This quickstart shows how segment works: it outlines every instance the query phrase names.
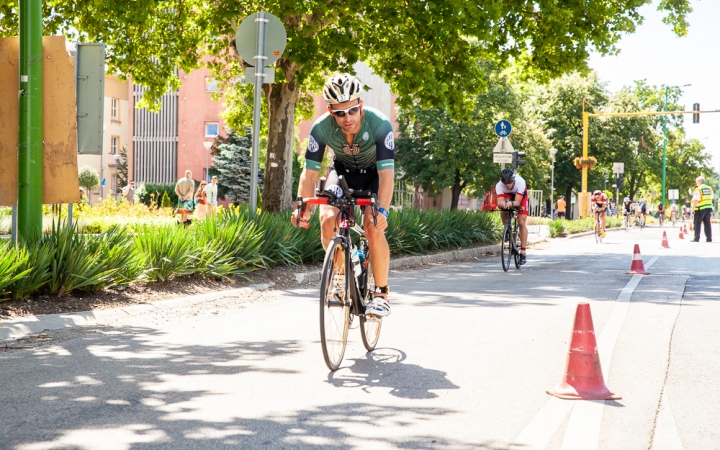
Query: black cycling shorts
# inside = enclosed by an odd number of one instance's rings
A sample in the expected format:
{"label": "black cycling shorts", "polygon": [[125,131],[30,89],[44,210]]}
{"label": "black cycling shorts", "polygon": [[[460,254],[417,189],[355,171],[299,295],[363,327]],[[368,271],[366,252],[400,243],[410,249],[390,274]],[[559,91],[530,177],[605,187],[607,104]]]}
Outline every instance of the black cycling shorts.
{"label": "black cycling shorts", "polygon": [[[327,177],[325,186],[325,190],[334,193],[337,197],[341,191],[339,188],[339,181],[338,176],[342,175],[346,181],[349,188],[357,191],[368,190],[377,195],[379,190],[379,178],[377,168],[373,167],[366,169],[348,169],[343,166],[336,163],[334,167],[330,167]],[[330,186],[338,186],[338,188],[334,188]]]}

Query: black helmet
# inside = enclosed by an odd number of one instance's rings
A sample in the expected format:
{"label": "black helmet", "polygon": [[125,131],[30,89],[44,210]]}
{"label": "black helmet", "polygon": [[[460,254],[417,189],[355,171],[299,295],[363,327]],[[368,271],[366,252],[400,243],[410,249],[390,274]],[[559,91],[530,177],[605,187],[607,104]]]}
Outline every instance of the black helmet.
{"label": "black helmet", "polygon": [[515,173],[514,173],[513,169],[508,168],[501,170],[501,182],[504,184],[509,184],[513,182],[515,177]]}

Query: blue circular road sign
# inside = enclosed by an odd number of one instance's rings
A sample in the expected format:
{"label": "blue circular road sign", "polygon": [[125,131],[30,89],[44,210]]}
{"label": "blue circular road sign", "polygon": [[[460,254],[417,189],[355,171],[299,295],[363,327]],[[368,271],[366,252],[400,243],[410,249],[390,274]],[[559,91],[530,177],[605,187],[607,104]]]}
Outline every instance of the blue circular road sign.
{"label": "blue circular road sign", "polygon": [[509,136],[512,130],[512,124],[507,120],[501,120],[496,123],[494,128],[495,132],[498,137],[505,137]]}

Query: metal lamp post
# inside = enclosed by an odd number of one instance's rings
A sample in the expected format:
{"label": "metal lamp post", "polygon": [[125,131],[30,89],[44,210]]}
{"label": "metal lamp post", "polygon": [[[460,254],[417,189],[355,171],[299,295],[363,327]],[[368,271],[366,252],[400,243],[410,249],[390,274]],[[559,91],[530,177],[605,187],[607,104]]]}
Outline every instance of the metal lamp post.
{"label": "metal lamp post", "polygon": [[206,180],[208,183],[210,178],[209,173],[209,151],[213,144],[212,142],[208,141],[204,141],[203,144],[206,150],[206,168],[205,172]]}
{"label": "metal lamp post", "polygon": [[555,208],[554,201],[554,174],[555,156],[558,150],[555,148],[549,148],[549,152],[552,159],[551,182],[551,194],[550,192],[551,198],[551,219],[554,219],[554,206]]}
{"label": "metal lamp post", "polygon": [[608,171],[607,169],[603,169],[604,179],[604,187],[603,191],[607,190],[606,189],[607,181]]}
{"label": "metal lamp post", "polygon": [[[661,190],[662,188],[661,201],[664,206],[665,205],[666,197],[666,163],[667,141],[667,113],[662,117],[664,118],[663,129],[663,134],[664,138],[663,143],[662,175]],[[665,93],[664,112],[667,112],[668,94],[668,85],[665,88]],[[687,84],[679,87],[687,87],[691,86],[691,84]]]}

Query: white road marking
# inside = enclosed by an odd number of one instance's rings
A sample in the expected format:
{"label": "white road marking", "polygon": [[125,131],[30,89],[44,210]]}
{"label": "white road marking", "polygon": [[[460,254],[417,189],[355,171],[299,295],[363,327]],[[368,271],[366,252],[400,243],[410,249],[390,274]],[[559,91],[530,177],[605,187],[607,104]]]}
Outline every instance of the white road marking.
{"label": "white road marking", "polygon": [[[593,449],[597,448],[603,409],[605,401],[590,401],[562,400],[552,396],[546,404],[520,433],[510,448],[535,449],[545,449],[550,440],[567,416],[568,412],[573,410],[563,442],[563,449]],[[612,313],[598,340],[598,346],[604,378],[608,378],[610,362],[616,341],[625,319],[633,291],[635,290],[643,275],[634,275],[619,295]],[[646,270],[657,261],[660,256],[654,256],[645,266]]]}
{"label": "white road marking", "polygon": [[667,387],[666,385],[661,398],[660,409],[658,414],[653,443],[652,450],[682,450],[683,448],[678,432],[670,407],[667,394]]}

